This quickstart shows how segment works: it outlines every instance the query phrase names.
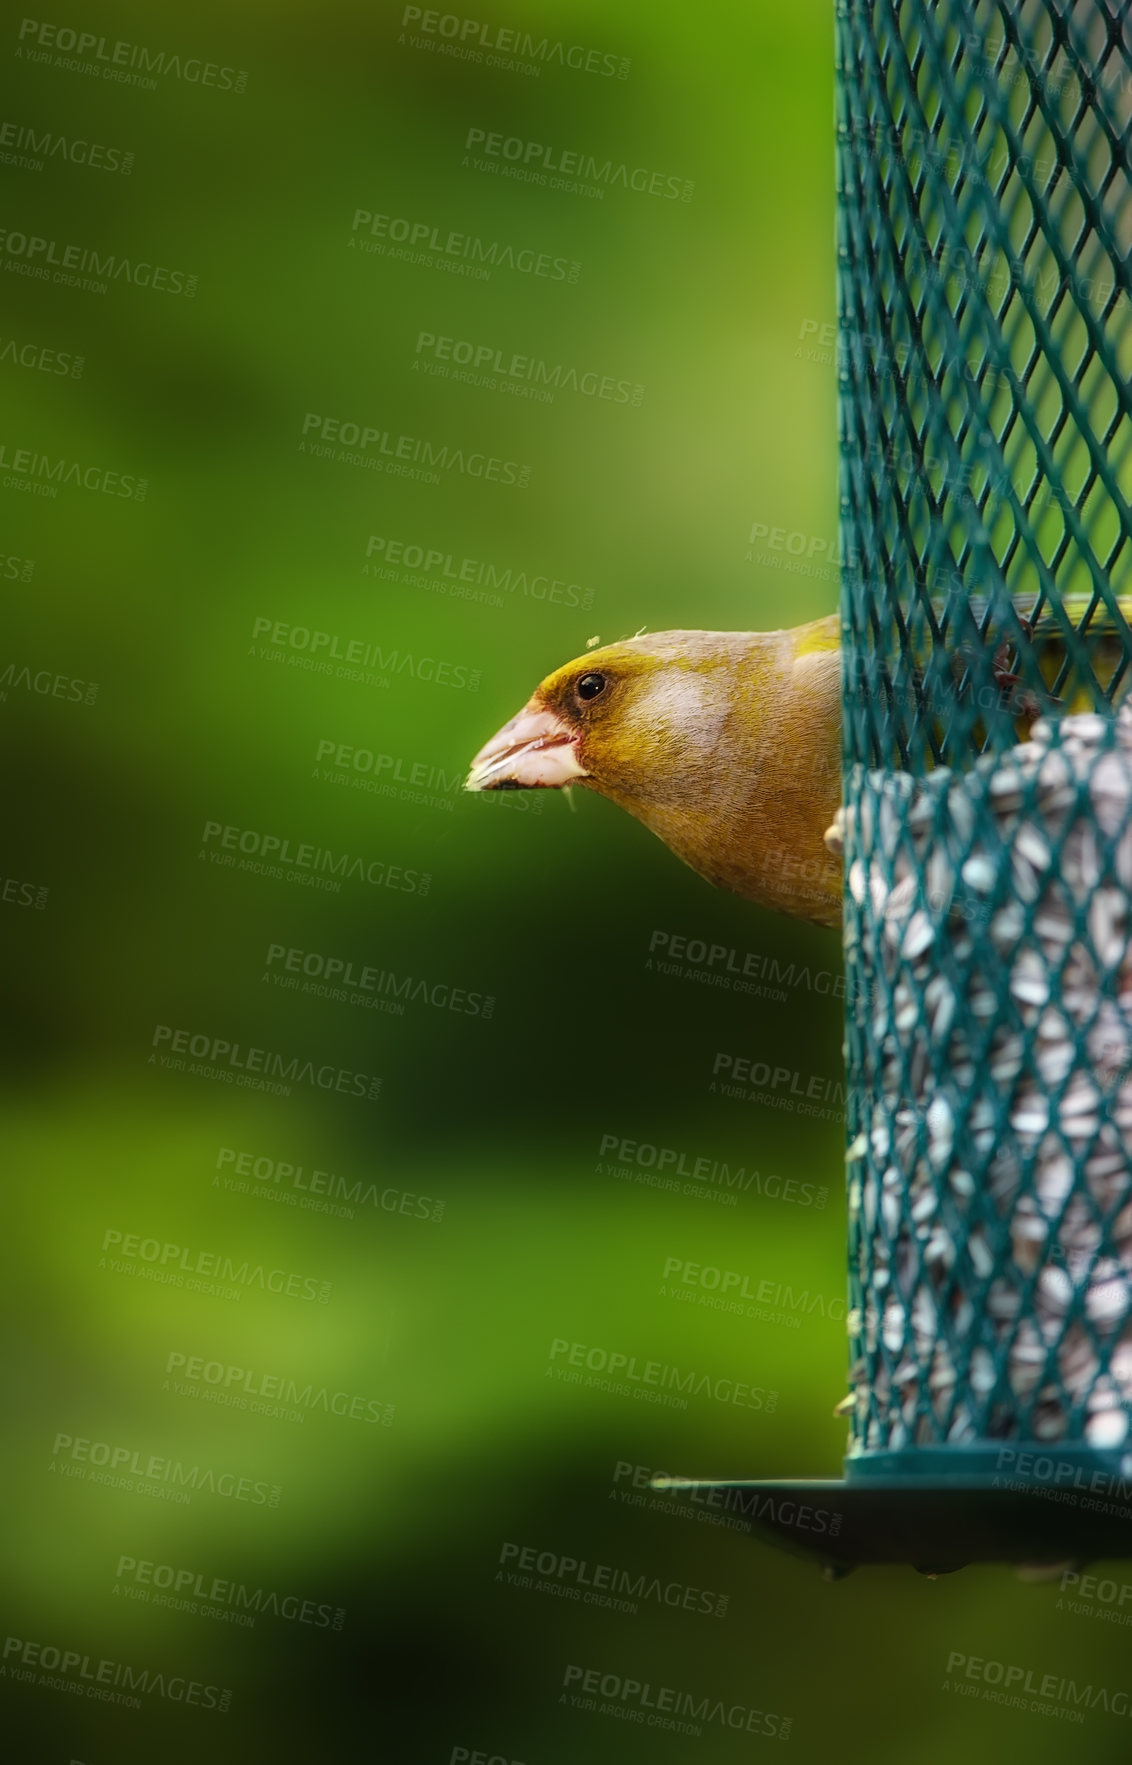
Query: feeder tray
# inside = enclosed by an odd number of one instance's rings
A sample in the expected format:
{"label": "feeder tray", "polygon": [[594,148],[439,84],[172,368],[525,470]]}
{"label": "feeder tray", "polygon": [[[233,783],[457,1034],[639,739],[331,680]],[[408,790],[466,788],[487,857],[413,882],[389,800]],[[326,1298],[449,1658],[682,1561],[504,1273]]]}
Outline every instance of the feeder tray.
{"label": "feeder tray", "polygon": [[[1091,1454],[1055,1457],[1063,1481],[1043,1487],[1018,1488],[1007,1473],[994,1473],[987,1467],[954,1469],[943,1453],[923,1453],[929,1464],[913,1477],[899,1467],[870,1467],[867,1474],[854,1477],[849,1463],[846,1478],[790,1481],[659,1479],[653,1487],[698,1493],[723,1492],[728,1513],[742,1516],[755,1539],[816,1563],[827,1580],[839,1580],[861,1565],[905,1565],[930,1578],[980,1563],[1008,1564],[1034,1571],[1074,1568],[1091,1561],[1132,1556],[1132,1479],[1116,1457],[1104,1466]],[[1085,1495],[1088,1489],[1125,1490],[1126,1499]],[[821,1531],[805,1523],[806,1510],[822,1515]],[[1028,1449],[1036,1461],[1051,1457],[1040,1448]]]}

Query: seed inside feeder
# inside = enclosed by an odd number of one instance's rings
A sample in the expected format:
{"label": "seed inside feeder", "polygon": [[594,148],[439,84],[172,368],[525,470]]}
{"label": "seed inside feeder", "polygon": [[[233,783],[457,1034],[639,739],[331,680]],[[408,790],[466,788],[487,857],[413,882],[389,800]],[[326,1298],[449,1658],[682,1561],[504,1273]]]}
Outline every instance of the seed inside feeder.
{"label": "seed inside feeder", "polygon": [[915,781],[906,774],[866,773],[826,840],[834,851],[850,846],[848,942],[856,942],[864,984],[855,1005],[865,1032],[864,1113],[851,1151],[857,1204],[850,1225],[863,1295],[884,1294],[882,1310],[868,1300],[854,1316],[854,1386],[860,1450],[1004,1438],[1081,1439],[1095,1447],[1119,1446],[1128,1433],[1132,1393],[1132,704],[1112,720],[1093,714],[1039,721],[1007,759],[986,757],[962,775],[940,768]]}

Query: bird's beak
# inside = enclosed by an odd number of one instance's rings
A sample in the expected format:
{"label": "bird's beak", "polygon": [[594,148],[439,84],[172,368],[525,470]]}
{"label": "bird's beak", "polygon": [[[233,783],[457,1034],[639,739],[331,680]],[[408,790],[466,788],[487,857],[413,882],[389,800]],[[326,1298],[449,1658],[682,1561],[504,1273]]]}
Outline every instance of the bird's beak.
{"label": "bird's beak", "polygon": [[587,776],[576,754],[580,736],[536,699],[532,700],[475,755],[465,786],[470,792],[510,788],[559,788]]}

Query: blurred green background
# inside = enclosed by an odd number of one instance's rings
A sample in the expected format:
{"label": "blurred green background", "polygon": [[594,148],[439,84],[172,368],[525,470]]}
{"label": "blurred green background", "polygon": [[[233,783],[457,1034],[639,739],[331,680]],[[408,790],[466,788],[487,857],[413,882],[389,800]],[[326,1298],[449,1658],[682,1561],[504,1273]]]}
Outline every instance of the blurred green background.
{"label": "blurred green background", "polygon": [[[2,909],[9,947],[6,1502],[4,1729],[29,1760],[510,1760],[737,1759],[780,1743],[708,1718],[697,1735],[648,1727],[569,1702],[574,1666],[774,1714],[795,1759],[970,1760],[1119,1756],[1116,1717],[1070,1726],[948,1691],[948,1656],[980,1656],[1119,1688],[1128,1658],[1118,1628],[992,1569],[933,1583],[892,1571],[825,1586],[810,1566],[637,1492],[649,1469],[724,1475],[837,1475],[844,1439],[842,1125],[711,1090],[717,1055],[771,1062],[835,1098],[841,1070],[837,940],[715,893],[602,800],[460,795],[467,760],[546,672],[586,647],[649,627],[790,625],[836,605],[832,25],[828,6],[550,6],[446,15],[342,7],[202,6],[156,14],[126,5],[4,27],[3,448],[7,853]],[[645,388],[639,405],[559,388],[549,404],[419,370],[422,331]],[[689,202],[609,183],[597,197],[476,168],[471,129],[695,183]],[[395,1014],[276,984],[273,945],[475,995],[475,1011],[411,999]],[[571,1354],[557,1342],[757,1387],[762,1408],[701,1396],[672,1407],[556,1376]],[[306,449],[329,420],[449,449],[437,485]],[[285,1096],[161,1062],[176,1032],[275,1052],[296,1074]],[[562,1557],[611,1566],[640,1587],[709,1590],[715,1616],[643,1590],[631,1611],[569,1599]],[[51,1675],[52,1650],[167,1676],[132,1708],[88,1695],[81,1665]],[[336,889],[260,871],[270,839],[330,855]],[[767,1315],[713,1310],[689,1265],[740,1275]],[[704,984],[697,940],[727,949],[765,991]],[[664,1147],[712,1173],[667,1189],[636,1180]],[[315,669],[295,628],[366,648],[364,662]],[[418,227],[416,261],[363,247],[384,240],[357,211]],[[423,247],[476,238],[491,275],[456,274]],[[311,1082],[312,1073],[380,1076],[377,1100]],[[555,1566],[526,1587],[506,1576],[529,1549]],[[183,1270],[227,1263],[245,1275],[199,1290]],[[290,1385],[302,1394],[278,1416],[251,1404]],[[667,972],[654,964],[677,937],[694,947]],[[423,574],[397,545],[452,560]],[[480,455],[527,469],[473,476]],[[298,1205],[319,1184],[338,1212]]]}

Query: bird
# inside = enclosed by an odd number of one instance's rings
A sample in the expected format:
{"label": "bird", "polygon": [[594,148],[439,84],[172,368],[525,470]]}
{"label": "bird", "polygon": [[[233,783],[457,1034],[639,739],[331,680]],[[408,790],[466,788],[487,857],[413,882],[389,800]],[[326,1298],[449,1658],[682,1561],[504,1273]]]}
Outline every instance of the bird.
{"label": "bird", "polygon": [[[834,929],[842,922],[843,880],[835,825],[842,800],[842,624],[835,613],[789,629],[759,632],[684,630],[644,633],[585,653],[544,677],[524,706],[475,755],[464,787],[471,791],[581,787],[599,793],[634,816],[705,880],[767,908]],[[1074,665],[1073,643],[1064,641],[1067,622],[1087,637],[1100,691],[1126,680],[1125,646],[1132,650],[1123,597],[1117,603],[1120,628],[1108,610],[1076,595],[1065,599],[1061,614],[1026,612],[1018,596],[1008,638],[987,616],[986,604],[971,600],[951,623],[947,661],[953,679],[981,679],[976,651],[989,659],[991,685],[1022,739],[1038,714],[1083,709],[1081,684],[1059,699]],[[913,684],[924,677],[919,659],[912,668]]]}
{"label": "bird", "polygon": [[822,843],[841,801],[839,621],[834,615],[788,630],[761,633],[676,630],[638,636],[588,652],[545,677],[521,711],[475,754],[465,788],[473,791],[578,786],[598,792],[632,814],[703,878],[753,901],[833,927],[839,922],[842,896],[841,866]]}

